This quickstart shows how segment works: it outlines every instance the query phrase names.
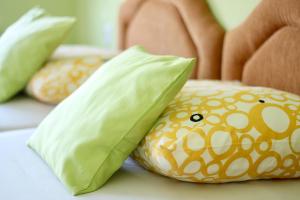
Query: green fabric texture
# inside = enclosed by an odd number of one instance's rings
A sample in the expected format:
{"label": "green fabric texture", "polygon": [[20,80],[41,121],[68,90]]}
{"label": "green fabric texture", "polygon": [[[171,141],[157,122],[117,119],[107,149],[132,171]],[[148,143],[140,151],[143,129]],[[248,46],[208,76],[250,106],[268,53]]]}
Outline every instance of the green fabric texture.
{"label": "green fabric texture", "polygon": [[206,0],[212,12],[217,20],[223,27],[227,31],[232,29],[236,27],[242,23],[249,15],[261,1],[262,0]]}
{"label": "green fabric texture", "polygon": [[151,128],[168,104],[177,94],[189,77],[195,64],[195,59],[182,58],[173,56],[162,56],[152,55],[146,52],[140,47],[136,46],[129,49],[105,64],[98,70],[76,91],[53,110],[40,125],[28,141],[28,145],[44,159],[58,177],[74,195],[90,192],[100,188],[121,166],[123,162],[137,146]]}
{"label": "green fabric texture", "polygon": [[39,69],[55,49],[63,40],[70,30],[75,21],[75,19],[71,17],[55,17],[49,16],[42,8],[34,8],[27,13],[5,31],[0,39],[0,103],[8,100],[25,87],[27,83],[35,72]]}

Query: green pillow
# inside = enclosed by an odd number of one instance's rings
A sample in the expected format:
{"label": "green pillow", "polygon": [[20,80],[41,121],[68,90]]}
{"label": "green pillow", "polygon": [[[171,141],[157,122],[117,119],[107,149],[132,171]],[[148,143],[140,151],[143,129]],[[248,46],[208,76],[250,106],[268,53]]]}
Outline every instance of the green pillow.
{"label": "green pillow", "polygon": [[77,90],[54,109],[39,126],[28,142],[29,146],[37,152],[48,164],[57,176],[75,195],[94,191],[103,185],[122,164],[151,128],[168,104],[180,90],[188,78],[195,63],[195,59],[190,59],[171,56],[158,56],[147,53],[140,47],[133,47],[106,63],[98,70]]}
{"label": "green pillow", "polygon": [[26,86],[27,83],[35,72],[39,69],[55,49],[63,40],[76,20],[71,17],[54,17],[48,16],[44,10],[40,8],[34,8],[27,13],[5,31],[0,39],[0,102],[4,102],[12,97]]}

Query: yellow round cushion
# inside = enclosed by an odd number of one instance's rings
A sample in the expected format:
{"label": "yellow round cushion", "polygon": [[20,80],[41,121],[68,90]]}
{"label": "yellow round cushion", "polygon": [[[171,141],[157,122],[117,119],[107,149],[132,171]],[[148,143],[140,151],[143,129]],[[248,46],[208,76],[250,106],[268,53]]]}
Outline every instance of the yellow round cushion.
{"label": "yellow round cushion", "polygon": [[165,111],[149,133],[134,152],[133,156],[141,165],[150,170],[166,176],[185,181],[207,183],[217,183],[239,181],[254,179],[285,178],[294,178],[300,176],[300,97],[289,93],[273,89],[258,87],[248,87],[243,85],[204,81],[195,81],[187,84]]}
{"label": "yellow round cushion", "polygon": [[62,58],[55,60],[49,61],[44,68],[43,68],[33,76],[26,89],[27,93],[39,100],[47,103],[54,104],[58,103],[67,97],[79,87],[92,73],[100,67],[104,60],[99,56],[93,55],[95,56],[88,56],[72,58]]}

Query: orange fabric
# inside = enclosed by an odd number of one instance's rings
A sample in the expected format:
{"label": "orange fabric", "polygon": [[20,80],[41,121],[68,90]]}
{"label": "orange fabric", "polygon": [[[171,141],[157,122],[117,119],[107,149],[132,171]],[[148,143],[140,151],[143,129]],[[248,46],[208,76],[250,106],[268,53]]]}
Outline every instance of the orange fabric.
{"label": "orange fabric", "polygon": [[207,5],[205,0],[126,0],[120,10],[119,39],[119,48],[123,50],[135,44],[140,44],[153,53],[160,54],[171,54],[188,57],[196,57],[198,60],[198,64],[191,78],[204,79],[214,79],[233,80],[239,80],[248,85],[265,86],[300,94],[300,0],[263,0],[248,18],[237,28],[227,33],[224,41],[224,31],[217,23]]}
{"label": "orange fabric", "polygon": [[267,86],[295,93],[300,95],[300,5],[300,0],[264,0],[254,11],[243,24],[234,30],[227,33],[224,45],[223,53],[222,76],[223,80],[241,80],[248,85]]}
{"label": "orange fabric", "polygon": [[198,58],[198,66],[193,73],[192,78],[204,78],[219,79],[221,72],[221,59],[224,31],[216,21],[210,12],[208,6],[204,0],[142,0],[127,0],[122,6],[120,11],[119,38],[119,47],[123,50],[131,46],[138,44],[142,45],[150,52],[158,54],[170,54],[187,57],[194,57]]}

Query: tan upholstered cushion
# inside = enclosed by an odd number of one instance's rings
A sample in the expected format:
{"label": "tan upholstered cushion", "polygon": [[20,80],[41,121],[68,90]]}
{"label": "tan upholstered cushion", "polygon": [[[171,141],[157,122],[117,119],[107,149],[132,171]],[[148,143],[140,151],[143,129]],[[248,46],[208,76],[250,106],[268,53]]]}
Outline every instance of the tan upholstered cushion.
{"label": "tan upholstered cushion", "polygon": [[222,76],[223,80],[241,80],[245,83],[250,85],[265,86],[271,87],[295,93],[300,95],[300,5],[300,0],[263,0],[248,19],[241,25],[234,30],[227,33],[224,45],[223,53]]}
{"label": "tan upholstered cushion", "polygon": [[217,24],[204,0],[127,0],[123,5],[120,12],[119,35],[119,46],[122,50],[136,43],[143,45],[152,52],[162,54],[174,54],[184,56],[193,56],[198,58],[198,66],[192,77],[199,79],[203,78],[216,79],[222,78],[224,80],[240,80],[246,84],[258,86],[265,86],[300,94],[300,0],[262,0],[252,13],[241,25],[227,33],[224,41],[224,30]]}
{"label": "tan upholstered cushion", "polygon": [[157,54],[170,54],[187,57],[196,57],[198,60],[198,66],[193,73],[192,78],[205,78],[220,79],[222,46],[224,34],[224,31],[214,18],[204,0],[128,0],[121,6],[119,29],[119,48],[124,49],[137,44],[141,45],[151,52]]}

